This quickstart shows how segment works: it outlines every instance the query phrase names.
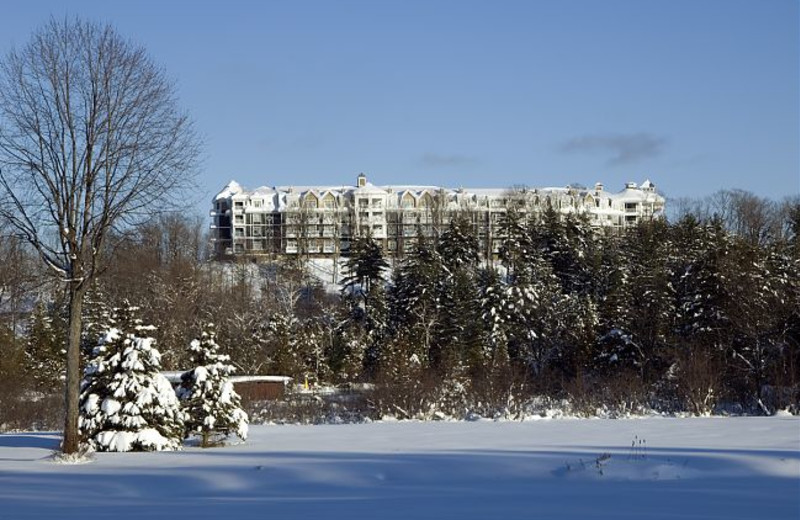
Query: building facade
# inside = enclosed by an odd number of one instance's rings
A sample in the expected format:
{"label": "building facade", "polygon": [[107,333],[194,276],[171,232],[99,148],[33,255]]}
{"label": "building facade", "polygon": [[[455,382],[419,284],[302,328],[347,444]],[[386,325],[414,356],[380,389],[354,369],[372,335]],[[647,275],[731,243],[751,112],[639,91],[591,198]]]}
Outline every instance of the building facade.
{"label": "building facade", "polygon": [[450,189],[433,186],[375,186],[361,173],[355,186],[263,187],[248,191],[232,180],[213,200],[211,234],[215,255],[219,258],[242,255],[259,256],[301,255],[336,258],[348,249],[351,238],[368,234],[380,243],[387,255],[399,258],[411,248],[419,232],[430,237],[444,229],[454,217],[468,218],[472,223],[484,255],[489,256],[496,252],[500,241],[500,224],[509,208],[514,207],[525,212],[540,212],[549,207],[562,214],[584,214],[594,226],[621,229],[663,214],[665,201],[649,180],[639,185],[628,182],[620,192],[609,192],[599,183],[590,189],[580,187],[501,189]]}

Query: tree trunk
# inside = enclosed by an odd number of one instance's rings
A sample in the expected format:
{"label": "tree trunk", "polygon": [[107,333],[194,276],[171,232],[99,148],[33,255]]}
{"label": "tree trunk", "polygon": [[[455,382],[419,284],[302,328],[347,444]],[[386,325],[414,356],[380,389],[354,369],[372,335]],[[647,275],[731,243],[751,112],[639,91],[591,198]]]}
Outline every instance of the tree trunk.
{"label": "tree trunk", "polygon": [[65,423],[62,450],[65,454],[74,453],[79,450],[80,438],[78,428],[79,406],[79,394],[81,377],[80,370],[80,354],[82,319],[82,307],[85,290],[81,282],[69,282],[69,330],[67,350],[65,404]]}

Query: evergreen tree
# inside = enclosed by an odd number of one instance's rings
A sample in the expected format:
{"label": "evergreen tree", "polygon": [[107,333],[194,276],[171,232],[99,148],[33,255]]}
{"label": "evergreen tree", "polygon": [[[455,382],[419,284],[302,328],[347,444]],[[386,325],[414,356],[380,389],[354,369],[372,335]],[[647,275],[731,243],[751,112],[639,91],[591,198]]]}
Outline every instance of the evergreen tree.
{"label": "evergreen tree", "polygon": [[426,237],[419,232],[414,246],[395,273],[394,282],[391,287],[390,300],[390,313],[394,336],[403,336],[403,341],[397,342],[398,347],[412,347],[421,351],[425,363],[429,362],[440,322],[441,302],[445,272],[441,256]]}
{"label": "evergreen tree", "polygon": [[452,219],[447,229],[440,238],[437,249],[445,268],[452,272],[461,269],[473,270],[479,261],[479,244],[470,220],[465,216],[461,215]]}
{"label": "evergreen tree", "polygon": [[300,336],[300,322],[295,316],[278,311],[270,316],[266,329],[265,340],[268,356],[268,373],[284,374],[294,377],[302,377],[305,372],[305,362],[302,350],[303,346]]}
{"label": "evergreen tree", "polygon": [[795,293],[797,281],[789,279],[795,271],[770,247],[762,247],[738,238],[733,245],[736,264],[725,273],[731,295],[727,312],[731,319],[733,335],[730,345],[730,386],[743,402],[767,414],[774,413],[774,375],[782,357],[791,352],[788,325],[791,321],[791,313],[797,311],[785,305],[797,302]]}
{"label": "evergreen tree", "polygon": [[302,320],[299,325],[298,343],[301,347],[300,354],[302,358],[303,370],[304,378],[317,383],[328,381],[331,376],[331,372],[329,360],[329,352],[327,339],[320,319],[315,317]]}
{"label": "evergreen tree", "polygon": [[152,451],[179,449],[184,429],[184,416],[175,393],[166,378],[160,374],[160,355],[148,333],[152,332],[153,327],[143,326],[136,316],[137,308],[127,305],[114,310],[110,320],[112,324],[93,351],[81,386],[79,427],[83,438],[90,447],[98,451]]}
{"label": "evergreen tree", "polygon": [[479,279],[479,305],[483,328],[482,342],[484,346],[483,353],[484,363],[492,365],[498,362],[505,364],[508,359],[508,337],[511,317],[507,312],[505,300],[506,289],[497,271],[491,267],[481,271]]}
{"label": "evergreen tree", "polygon": [[584,295],[594,293],[594,274],[596,251],[593,237],[594,233],[585,215],[575,215],[571,213],[561,216],[552,208],[547,208],[543,214],[541,223],[532,229],[532,241],[551,265],[554,275],[558,278],[564,293]]}
{"label": "evergreen tree", "polygon": [[442,372],[451,375],[465,372],[469,367],[481,365],[481,342],[480,306],[478,298],[477,271],[479,256],[478,241],[469,219],[462,215],[453,219],[438,243],[438,252],[442,262],[442,275],[440,283],[440,314],[436,337],[436,347],[432,355],[432,361]]}
{"label": "evergreen tree", "polygon": [[537,251],[533,251],[523,264],[518,264],[515,269],[515,275],[506,286],[502,303],[508,326],[509,351],[511,359],[519,361],[534,375],[540,374],[553,359],[559,357],[558,349],[560,345],[559,337],[562,332],[558,327],[564,308],[564,297],[561,293],[560,285],[549,264]]}
{"label": "evergreen tree", "polygon": [[179,397],[186,414],[186,435],[201,435],[201,446],[205,448],[212,445],[214,434],[235,433],[241,440],[246,440],[248,431],[248,417],[241,407],[241,401],[229,379],[235,370],[230,363],[230,357],[219,353],[219,347],[216,342],[216,331],[214,325],[210,323],[205,326],[199,340],[195,339],[189,344],[190,358],[195,368],[183,374]]}
{"label": "evergreen tree", "polygon": [[667,222],[660,220],[640,222],[636,227],[627,230],[620,243],[619,256],[625,274],[617,280],[620,284],[614,288],[613,301],[604,302],[600,309],[612,312],[601,317],[600,345],[601,349],[598,361],[610,369],[633,368],[646,385],[661,377],[666,369],[665,359],[674,322],[675,308],[674,290],[670,282],[672,278],[668,253],[671,249]]}
{"label": "evergreen tree", "polygon": [[94,349],[100,340],[111,326],[111,318],[113,310],[108,304],[106,294],[101,283],[95,283],[87,293],[83,306],[83,321],[81,337],[81,353],[83,359],[89,359]]}
{"label": "evergreen tree", "polygon": [[364,371],[365,359],[368,346],[365,339],[363,331],[357,327],[350,326],[349,322],[345,322],[337,331],[336,339],[337,343],[337,351],[335,359],[336,369],[335,371],[339,379],[346,382],[355,382],[360,379]]}
{"label": "evergreen tree", "polygon": [[48,304],[40,301],[36,306],[29,320],[27,342],[25,352],[25,362],[26,370],[42,389],[55,390],[59,385],[63,385],[63,381],[65,374],[65,365],[64,360],[67,337],[67,324],[63,311],[54,303]]}
{"label": "evergreen tree", "polygon": [[380,245],[369,236],[364,237],[354,237],[345,264],[346,275],[342,281],[342,292],[345,303],[349,310],[348,320],[363,329],[366,339],[367,347],[365,355],[365,365],[371,370],[378,358],[380,346],[386,331],[389,311],[386,297],[384,273],[388,268],[388,264],[384,258]]}
{"label": "evergreen tree", "polygon": [[710,412],[718,399],[721,388],[721,373],[724,362],[725,346],[730,343],[732,327],[727,313],[730,297],[724,271],[729,261],[729,237],[721,222],[717,219],[705,225],[689,214],[671,228],[674,246],[673,250],[672,283],[676,297],[675,342],[676,357],[673,371],[680,396],[694,413],[705,414]]}
{"label": "evergreen tree", "polygon": [[506,212],[501,222],[499,233],[502,240],[499,250],[499,258],[506,271],[506,277],[512,281],[518,275],[518,271],[523,270],[534,249],[529,231],[529,226],[525,214],[511,206]]}
{"label": "evergreen tree", "polygon": [[394,323],[407,328],[413,328],[431,318],[435,319],[439,308],[439,299],[441,292],[441,282],[444,276],[444,269],[442,257],[425,236],[419,233],[413,247],[405,257],[400,267],[396,270],[390,294],[391,318]]}
{"label": "evergreen tree", "polygon": [[343,291],[350,296],[363,307],[364,313],[369,316],[370,297],[374,291],[379,290],[385,284],[384,273],[389,267],[383,255],[380,245],[369,236],[366,237],[353,237],[345,264],[346,276],[342,279]]}

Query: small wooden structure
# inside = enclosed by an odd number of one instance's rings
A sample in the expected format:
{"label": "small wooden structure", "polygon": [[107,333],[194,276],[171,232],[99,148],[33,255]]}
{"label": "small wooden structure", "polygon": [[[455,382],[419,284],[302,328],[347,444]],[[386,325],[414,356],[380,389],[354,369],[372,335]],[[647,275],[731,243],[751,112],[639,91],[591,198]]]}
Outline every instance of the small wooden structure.
{"label": "small wooden structure", "polygon": [[[229,380],[233,385],[235,390],[241,397],[245,401],[250,402],[282,399],[286,394],[287,387],[291,384],[292,378],[287,376],[263,375],[242,375],[240,376],[232,376]],[[184,371],[169,371],[161,373],[167,378],[175,389],[182,383],[181,377]]]}
{"label": "small wooden structure", "polygon": [[244,400],[251,401],[279,400],[285,396],[287,387],[290,385],[292,378],[287,376],[234,376],[230,378],[235,390]]}

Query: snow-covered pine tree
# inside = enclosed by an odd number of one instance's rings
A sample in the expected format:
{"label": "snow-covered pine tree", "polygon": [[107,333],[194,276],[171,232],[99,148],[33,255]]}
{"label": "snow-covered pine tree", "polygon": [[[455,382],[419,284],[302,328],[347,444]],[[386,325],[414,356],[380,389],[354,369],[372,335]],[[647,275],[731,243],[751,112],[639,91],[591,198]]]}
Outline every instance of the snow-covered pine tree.
{"label": "snow-covered pine tree", "polygon": [[437,248],[445,267],[452,272],[460,268],[474,269],[479,260],[479,246],[477,237],[471,221],[466,215],[460,215],[452,220],[447,229],[442,235]]}
{"label": "snow-covered pine tree", "polygon": [[268,361],[267,367],[270,372],[289,375],[293,377],[300,377],[305,369],[300,338],[300,321],[292,314],[277,311],[270,316],[265,332]]}
{"label": "snow-covered pine tree", "polygon": [[348,309],[348,321],[353,325],[361,328],[368,343],[365,355],[365,369],[374,370],[386,332],[388,320],[388,309],[384,273],[389,266],[384,257],[380,246],[370,235],[363,237],[355,237],[351,242],[344,268],[346,275],[342,280],[342,297]]}
{"label": "snow-covered pine tree", "polygon": [[403,335],[402,346],[419,352],[420,359],[425,363],[429,361],[436,337],[440,319],[442,286],[445,273],[441,257],[431,241],[422,232],[420,227],[414,244],[395,273],[390,294],[391,309],[390,314],[393,327],[393,335]]}
{"label": "snow-covered pine tree", "polygon": [[484,364],[491,366],[498,363],[507,365],[508,359],[508,337],[510,317],[507,313],[505,299],[506,289],[497,270],[490,267],[482,270],[479,275],[479,303],[482,321],[483,332],[482,337]]}
{"label": "snow-covered pine tree", "polygon": [[205,448],[217,443],[215,436],[235,433],[241,440],[246,440],[248,432],[248,415],[242,410],[240,397],[235,391],[229,379],[235,369],[230,363],[230,357],[219,353],[219,347],[216,341],[216,331],[214,325],[210,323],[205,326],[200,339],[190,342],[190,358],[195,368],[182,374],[182,384],[178,392],[181,402],[186,413],[185,423],[187,436],[194,434],[201,437],[201,446]]}
{"label": "snow-covered pine tree", "polygon": [[515,208],[509,208],[501,222],[499,236],[503,237],[498,253],[499,258],[502,264],[506,269],[506,279],[510,282],[518,275],[516,271],[520,270],[524,271],[527,260],[532,253],[533,247],[530,237],[528,220],[524,214]]}
{"label": "snow-covered pine tree", "polygon": [[730,261],[730,237],[718,218],[703,224],[690,214],[671,227],[675,246],[672,253],[672,282],[676,299],[674,363],[670,370],[670,380],[674,380],[678,393],[692,412],[699,414],[710,413],[719,397],[724,363],[725,346],[730,344],[733,328],[727,313],[730,297],[726,283],[725,267]]}
{"label": "snow-covered pine tree", "polygon": [[98,343],[85,370],[85,376],[81,386],[79,427],[84,441],[96,451],[149,451],[172,450],[180,448],[184,430],[182,411],[176,395],[166,378],[160,374],[160,354],[154,344],[154,339],[147,335],[154,327],[143,326],[136,316],[137,308],[127,305],[115,309],[110,319],[112,324]]}
{"label": "snow-covered pine tree", "polygon": [[542,255],[551,264],[553,272],[560,281],[564,294],[594,294],[594,272],[596,257],[595,246],[593,237],[594,233],[586,215],[577,215],[570,213],[563,216],[550,207],[543,212],[541,222],[531,228],[532,239],[536,247],[542,251]]}
{"label": "snow-covered pine tree", "polygon": [[537,251],[533,251],[524,264],[518,265],[512,283],[506,285],[503,297],[503,306],[508,326],[509,352],[527,367],[533,375],[538,375],[555,359],[560,358],[560,319],[564,310],[565,298],[562,294],[558,280],[553,273],[549,263]]}
{"label": "snow-covered pine tree", "polygon": [[385,284],[384,272],[389,267],[384,257],[379,244],[370,236],[353,238],[344,267],[346,275],[342,280],[343,291],[350,296],[359,304],[363,304],[363,311],[368,317],[370,313],[370,297]]}
{"label": "snow-covered pine tree", "polygon": [[442,276],[439,282],[440,290],[439,302],[440,310],[436,334],[435,348],[430,359],[442,374],[462,372],[464,368],[482,365],[481,326],[481,317],[477,279],[477,270],[479,259],[479,244],[470,219],[465,215],[460,215],[452,220],[447,230],[441,237],[437,248],[442,264]]}
{"label": "snow-covered pine tree", "polygon": [[101,284],[95,283],[87,293],[83,306],[83,325],[81,335],[81,354],[85,360],[92,357],[92,353],[101,338],[103,338],[106,332],[111,326],[111,316],[113,311],[107,303],[106,292]]}
{"label": "snow-covered pine tree", "polygon": [[642,382],[649,384],[661,377],[666,368],[663,362],[673,327],[675,312],[674,289],[670,282],[672,277],[669,256],[672,247],[668,224],[662,219],[641,222],[636,226],[626,230],[619,245],[619,251],[607,256],[604,260],[615,259],[618,272],[600,285],[612,279],[617,278],[600,302],[600,324],[599,353],[596,361],[599,369],[631,369],[637,372]]}

